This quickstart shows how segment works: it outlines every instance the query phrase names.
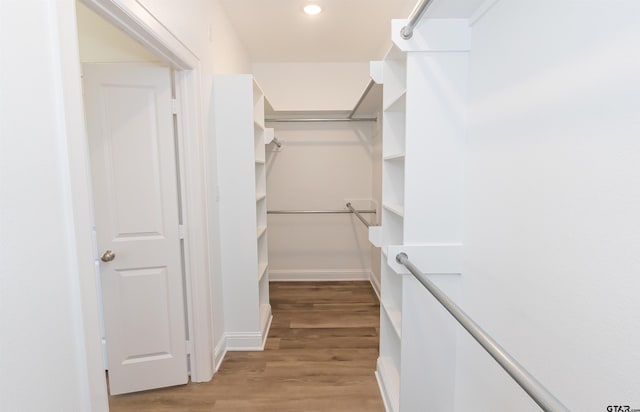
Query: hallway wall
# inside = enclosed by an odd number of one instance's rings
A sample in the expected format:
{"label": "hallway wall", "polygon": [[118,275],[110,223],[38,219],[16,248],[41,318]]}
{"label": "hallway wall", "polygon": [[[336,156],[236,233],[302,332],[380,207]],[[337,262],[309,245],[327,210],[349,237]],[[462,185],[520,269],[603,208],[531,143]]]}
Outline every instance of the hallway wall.
{"label": "hallway wall", "polygon": [[[640,261],[639,257],[640,233],[640,166],[640,123],[637,118],[640,111],[640,4],[636,1],[542,1],[500,0],[473,26],[470,104],[466,163],[464,308],[493,336],[574,411],[604,411],[608,405],[627,405],[640,409],[640,352],[637,345],[640,340]],[[471,339],[461,333],[459,343],[456,410],[540,410]]]}
{"label": "hallway wall", "polygon": [[[61,74],[60,53],[55,4],[46,2],[35,8],[32,2],[9,1],[0,3],[0,46],[2,62],[0,68],[0,255],[0,409],[10,411],[66,410],[85,411],[90,409],[86,352],[80,291],[81,275],[78,263],[75,224],[82,221],[84,216],[74,215],[70,188],[71,176],[68,159],[75,136],[65,121],[74,116],[66,117],[62,107],[64,84]],[[96,402],[106,407],[106,396]],[[73,19],[66,19],[69,24],[74,25]]]}

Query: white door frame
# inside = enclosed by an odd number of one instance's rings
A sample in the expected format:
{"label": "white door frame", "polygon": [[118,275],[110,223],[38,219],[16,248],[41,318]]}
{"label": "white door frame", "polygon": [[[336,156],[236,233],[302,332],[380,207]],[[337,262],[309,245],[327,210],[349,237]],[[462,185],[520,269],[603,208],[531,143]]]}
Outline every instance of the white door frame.
{"label": "white door frame", "polygon": [[[214,370],[212,331],[213,327],[210,274],[207,249],[208,245],[206,200],[205,161],[206,145],[203,132],[201,99],[199,90],[200,60],[150,13],[135,0],[80,0],[85,4],[153,52],[174,69],[179,104],[180,122],[179,136],[181,149],[180,160],[184,174],[181,179],[184,221],[187,231],[185,235],[185,263],[187,270],[187,293],[190,334],[193,347],[191,358],[191,377],[194,382],[211,380]],[[108,411],[108,401],[103,364],[93,257],[94,249],[88,145],[84,119],[75,4],[74,0],[62,0],[52,3],[56,16],[57,41],[64,99],[63,116],[68,137],[71,199],[73,207],[81,305],[83,324],[78,326],[84,330],[86,356],[86,401],[93,411]]]}

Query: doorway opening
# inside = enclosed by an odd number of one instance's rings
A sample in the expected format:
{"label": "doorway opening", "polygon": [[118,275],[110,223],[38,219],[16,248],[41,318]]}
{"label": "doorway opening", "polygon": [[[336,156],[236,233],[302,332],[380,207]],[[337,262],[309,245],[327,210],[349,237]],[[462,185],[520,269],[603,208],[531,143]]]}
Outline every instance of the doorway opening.
{"label": "doorway opening", "polygon": [[[173,188],[176,193],[174,205],[176,222],[177,244],[175,248],[178,283],[174,285],[180,298],[168,306],[180,306],[179,320],[174,313],[171,324],[184,325],[177,328],[184,331],[181,346],[185,352],[184,366],[189,360],[191,381],[207,381],[213,373],[211,325],[209,272],[206,250],[208,244],[205,226],[206,212],[204,201],[197,201],[206,198],[204,183],[204,164],[201,158],[203,142],[194,108],[198,106],[197,89],[198,59],[189,52],[173,46],[167,46],[168,40],[162,33],[148,33],[127,12],[115,7],[110,0],[89,0],[76,3],[76,12],[81,62],[122,67],[123,62],[162,71],[168,83],[168,89],[169,119],[168,126],[171,137],[170,146],[164,155],[175,173]],[[139,270],[128,278],[133,288],[144,289],[155,282],[143,282],[154,278],[152,269]],[[98,386],[106,385],[106,380],[99,382],[95,377],[105,366],[89,362],[89,374],[94,377],[90,384],[94,393],[103,392]],[[150,350],[139,342],[135,344],[160,360],[169,356],[162,350]],[[160,290],[168,285],[162,270],[157,270],[155,288]],[[97,226],[97,189],[93,186],[94,231]],[[107,250],[97,249],[99,233],[94,238],[94,249],[109,261]],[[121,172],[120,182],[130,183],[122,171],[112,167],[110,178]],[[87,327],[87,341],[94,341],[97,328]],[[157,300],[146,308],[153,307],[163,309],[163,301]],[[126,258],[127,252],[115,254],[115,263]],[[128,361],[129,365],[141,364],[134,354]],[[91,290],[84,290],[86,301],[92,301]],[[128,219],[134,226],[140,223],[139,219]],[[124,301],[134,304],[137,300],[130,297]],[[153,220],[153,213],[148,213],[147,222]],[[103,260],[94,267],[109,264]],[[127,156],[128,150],[122,150],[119,154]],[[150,267],[157,269],[163,266],[155,264]],[[129,322],[130,329],[136,322]],[[167,332],[160,327],[160,334]],[[103,283],[97,278],[97,286]],[[140,192],[133,190],[134,197]]]}

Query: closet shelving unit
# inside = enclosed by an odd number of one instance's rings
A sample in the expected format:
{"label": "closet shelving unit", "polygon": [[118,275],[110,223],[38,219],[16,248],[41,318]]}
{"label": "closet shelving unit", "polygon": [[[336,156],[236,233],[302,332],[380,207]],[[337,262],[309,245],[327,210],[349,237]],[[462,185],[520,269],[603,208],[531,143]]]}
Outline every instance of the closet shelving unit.
{"label": "closet shelving unit", "polygon": [[266,175],[266,158],[265,145],[272,141],[273,129],[265,128],[265,108],[268,104],[262,91],[254,79],[253,84],[253,91],[254,137],[255,171],[256,215],[257,260],[258,266],[257,274],[258,279],[260,310],[260,324],[265,325],[269,322],[271,315],[269,300],[268,253],[267,218]]}
{"label": "closet shelving unit", "polygon": [[399,411],[400,391],[402,320],[402,277],[397,275],[387,263],[387,245],[402,245],[404,237],[405,172],[406,146],[406,54],[393,46],[383,62],[383,137],[382,154],[383,158],[382,173],[382,218],[380,245],[382,249],[381,280],[380,353],[377,368],[377,374],[385,396],[387,407],[393,411]]}
{"label": "closet shelving unit", "polygon": [[470,31],[467,21],[462,19],[423,19],[411,40],[401,38],[400,31],[407,24],[407,20],[394,20],[392,24],[393,46],[382,63],[377,62],[371,68],[382,66],[383,100],[382,206],[381,227],[370,229],[370,241],[382,249],[381,278],[380,350],[376,373],[387,410],[392,412],[420,410],[449,410],[453,402],[455,379],[456,325],[452,319],[395,258],[399,252],[405,252],[424,273],[438,273],[432,280],[452,298],[456,298],[462,264],[462,201],[464,120]]}
{"label": "closet shelving unit", "polygon": [[263,348],[272,317],[269,296],[266,168],[265,144],[273,138],[273,130],[265,127],[265,107],[268,103],[261,89],[251,75],[217,75],[214,80],[214,100],[216,140],[218,165],[221,248],[221,262],[224,293],[225,333],[227,350],[259,350]]}

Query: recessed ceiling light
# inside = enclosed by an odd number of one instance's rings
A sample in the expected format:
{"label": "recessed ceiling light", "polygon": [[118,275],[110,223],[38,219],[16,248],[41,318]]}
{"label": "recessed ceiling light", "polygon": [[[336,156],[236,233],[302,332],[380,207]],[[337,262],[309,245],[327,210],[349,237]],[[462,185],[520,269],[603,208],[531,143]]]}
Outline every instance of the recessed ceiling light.
{"label": "recessed ceiling light", "polygon": [[306,14],[311,15],[316,15],[322,12],[322,8],[319,5],[315,4],[307,4],[303,9]]}

